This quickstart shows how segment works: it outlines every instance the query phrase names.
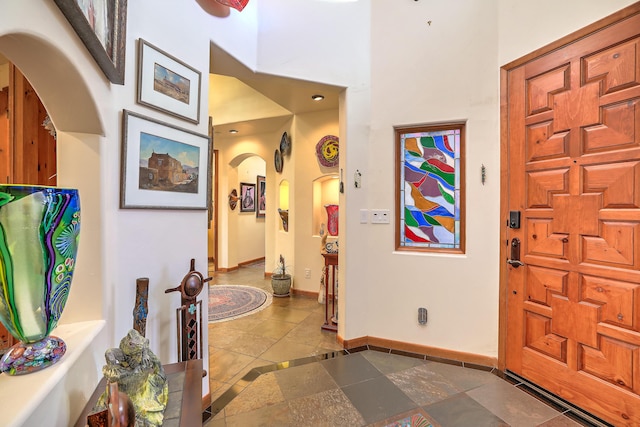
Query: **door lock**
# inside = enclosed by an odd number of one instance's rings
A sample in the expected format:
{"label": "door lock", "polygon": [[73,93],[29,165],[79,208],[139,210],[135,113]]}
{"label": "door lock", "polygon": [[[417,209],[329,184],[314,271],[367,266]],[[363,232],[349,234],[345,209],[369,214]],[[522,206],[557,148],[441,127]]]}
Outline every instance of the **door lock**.
{"label": "door lock", "polygon": [[506,262],[511,265],[515,268],[526,265],[520,261],[520,241],[517,237],[512,239],[511,244],[511,257]]}

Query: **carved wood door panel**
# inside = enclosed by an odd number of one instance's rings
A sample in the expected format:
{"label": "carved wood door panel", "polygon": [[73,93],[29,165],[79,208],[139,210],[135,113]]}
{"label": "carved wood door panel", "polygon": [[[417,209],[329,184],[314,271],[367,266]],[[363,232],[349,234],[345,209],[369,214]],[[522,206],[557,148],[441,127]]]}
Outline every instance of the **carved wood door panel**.
{"label": "carved wood door panel", "polygon": [[[616,426],[640,425],[640,14],[636,14],[544,55],[507,70],[506,79],[508,118],[508,211],[521,211],[521,228],[507,228],[507,243],[512,247],[519,240],[519,248],[507,251],[512,260],[506,267],[507,309],[506,368]],[[521,265],[513,260],[518,254],[519,250]]]}

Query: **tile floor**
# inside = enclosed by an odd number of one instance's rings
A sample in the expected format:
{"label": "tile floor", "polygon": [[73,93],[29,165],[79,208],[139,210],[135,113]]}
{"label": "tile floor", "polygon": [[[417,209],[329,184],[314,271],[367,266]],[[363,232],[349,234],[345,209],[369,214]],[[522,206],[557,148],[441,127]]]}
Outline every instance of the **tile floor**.
{"label": "tile floor", "polygon": [[[541,426],[550,427],[591,425],[558,406],[544,403],[514,381],[507,381],[486,370],[465,367],[383,349],[364,348],[346,352],[335,341],[335,333],[322,331],[320,327],[324,321],[324,307],[314,298],[293,295],[288,298],[274,298],[271,306],[255,314],[238,319],[209,325],[209,376],[212,405],[203,415],[204,427],[256,426],[428,426]],[[271,291],[270,281],[264,278],[264,264],[258,263],[227,273],[211,273],[213,284],[235,284],[250,285]]]}

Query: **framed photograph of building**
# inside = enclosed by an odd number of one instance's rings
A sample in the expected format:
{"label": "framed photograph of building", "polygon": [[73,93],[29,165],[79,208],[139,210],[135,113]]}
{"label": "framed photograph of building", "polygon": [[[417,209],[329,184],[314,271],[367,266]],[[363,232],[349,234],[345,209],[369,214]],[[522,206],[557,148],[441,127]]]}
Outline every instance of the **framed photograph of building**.
{"label": "framed photograph of building", "polygon": [[250,183],[240,183],[240,212],[254,212],[256,208],[256,184]]}
{"label": "framed photograph of building", "polygon": [[127,0],[53,0],[71,25],[107,78],[114,84],[124,84],[126,38]]}
{"label": "framed photograph of building", "polygon": [[201,78],[201,73],[195,69],[144,40],[139,38],[138,45],[138,90],[137,99],[138,103],[186,120],[193,123],[199,123]]}
{"label": "framed photograph of building", "polygon": [[210,140],[208,136],[177,127],[129,111],[123,110],[123,130],[121,164],[121,185],[120,208],[180,209],[207,209],[208,195],[208,177],[210,173]]}
{"label": "framed photograph of building", "polygon": [[258,217],[265,217],[266,211],[266,180],[264,176],[257,176],[256,189],[257,194],[256,215]]}

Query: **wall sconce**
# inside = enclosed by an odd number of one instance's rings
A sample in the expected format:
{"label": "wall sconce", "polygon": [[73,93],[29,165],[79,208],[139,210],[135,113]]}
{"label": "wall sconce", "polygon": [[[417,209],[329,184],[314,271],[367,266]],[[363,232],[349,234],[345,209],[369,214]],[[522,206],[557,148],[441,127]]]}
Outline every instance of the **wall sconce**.
{"label": "wall sconce", "polygon": [[231,210],[235,210],[237,204],[240,199],[238,196],[237,190],[233,188],[228,197],[229,205],[229,206]]}

